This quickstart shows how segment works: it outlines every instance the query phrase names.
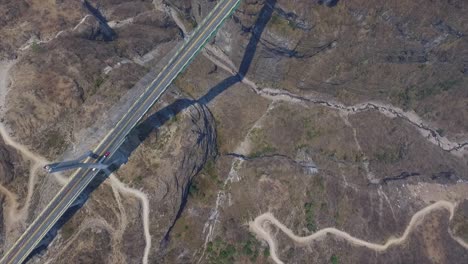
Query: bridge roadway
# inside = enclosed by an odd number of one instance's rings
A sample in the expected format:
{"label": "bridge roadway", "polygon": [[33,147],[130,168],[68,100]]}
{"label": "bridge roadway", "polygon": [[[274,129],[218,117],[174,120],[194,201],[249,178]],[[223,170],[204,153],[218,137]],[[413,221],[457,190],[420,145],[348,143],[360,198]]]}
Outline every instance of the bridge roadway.
{"label": "bridge roadway", "polygon": [[[177,76],[190,62],[203,46],[236,8],[241,0],[221,0],[193,33],[186,39],[181,47],[155,79],[134,103],[129,110],[99,144],[93,152],[101,156],[107,151],[113,154],[121,145],[124,141],[126,136],[145,114],[167,89],[171,83]],[[0,260],[1,264],[10,264],[23,263],[28,256],[37,246],[58,220],[65,212],[97,174],[99,170],[93,171],[90,169],[78,169],[71,177],[69,181],[50,202],[40,214],[28,227],[22,235]],[[90,158],[84,161],[89,162]]]}

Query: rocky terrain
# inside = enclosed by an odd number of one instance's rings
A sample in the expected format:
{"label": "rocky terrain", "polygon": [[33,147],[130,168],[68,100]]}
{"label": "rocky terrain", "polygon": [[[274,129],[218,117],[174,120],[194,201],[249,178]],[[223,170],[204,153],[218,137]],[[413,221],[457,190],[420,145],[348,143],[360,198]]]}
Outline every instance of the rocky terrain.
{"label": "rocky terrain", "polygon": [[[468,258],[468,47],[468,4],[463,1],[323,1],[245,0],[211,41],[134,130],[123,148],[130,154],[128,162],[97,186],[81,209],[69,216],[47,248],[30,257],[29,263],[461,263]],[[142,85],[135,85],[142,77],[151,79],[192,29],[197,26],[215,5],[217,1],[193,0],[136,1],[132,0],[80,1],[3,1],[0,5],[0,33],[0,97],[2,116],[0,158],[0,252],[6,251],[65,182],[67,175],[46,175],[39,168],[49,160],[59,160],[77,150],[92,148],[96,142],[89,133],[112,126],[119,112],[113,110],[138,95]]]}

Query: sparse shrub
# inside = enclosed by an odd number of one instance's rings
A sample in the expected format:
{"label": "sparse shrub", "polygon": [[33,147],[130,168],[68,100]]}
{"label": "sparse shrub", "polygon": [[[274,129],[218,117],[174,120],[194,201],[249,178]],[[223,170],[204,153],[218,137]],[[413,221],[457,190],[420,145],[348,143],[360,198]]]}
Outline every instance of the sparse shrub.
{"label": "sparse shrub", "polygon": [[397,98],[399,104],[400,104],[404,111],[407,111],[412,108],[414,96],[414,93],[413,88],[415,87],[408,87],[398,93]]}
{"label": "sparse shrub", "polygon": [[272,153],[276,151],[276,148],[273,147],[269,145],[268,145],[258,150],[253,153],[249,155],[249,158],[257,158],[263,156],[268,153]]}
{"label": "sparse shrub", "polygon": [[198,25],[197,21],[193,19],[190,20],[190,26],[193,28],[191,29],[195,29]]}
{"label": "sparse shrub", "polygon": [[209,177],[210,179],[214,180],[218,179],[218,177],[216,172],[215,163],[213,159],[211,159],[207,161],[204,166],[202,172],[203,173]]}
{"label": "sparse shrub", "polygon": [[229,244],[225,247],[225,248],[221,250],[218,256],[221,261],[225,262],[229,261],[233,261],[234,257],[236,253],[236,249],[233,245]]}
{"label": "sparse shrub", "polygon": [[281,21],[282,19],[279,15],[275,14],[271,17],[270,22],[273,26],[275,26],[279,25],[283,22]]}
{"label": "sparse shrub", "polygon": [[447,91],[452,89],[458,84],[462,82],[462,80],[458,79],[456,80],[447,80],[438,84],[442,91]]}
{"label": "sparse shrub", "polygon": [[213,242],[211,241],[210,240],[207,244],[207,252],[209,253],[213,252]]}
{"label": "sparse shrub", "polygon": [[256,251],[254,251],[252,256],[250,258],[251,261],[255,263],[258,257],[259,253],[257,249],[254,250]]}
{"label": "sparse shrub", "polygon": [[44,51],[44,49],[41,45],[34,41],[31,45],[31,50],[35,53],[39,53]]}
{"label": "sparse shrub", "polygon": [[441,136],[444,136],[445,134],[445,133],[444,129],[440,128],[435,131]]}
{"label": "sparse shrub", "polygon": [[249,256],[253,254],[253,250],[251,248],[251,242],[249,239],[245,244],[242,250],[242,253],[245,255]]}
{"label": "sparse shrub", "polygon": [[446,80],[438,83],[434,85],[422,87],[416,94],[417,99],[421,100],[426,98],[432,96],[442,93],[442,92],[451,90],[456,87],[456,85],[460,83],[462,81],[459,79],[455,80]]}
{"label": "sparse shrub", "polygon": [[337,256],[333,254],[330,259],[330,262],[333,264],[337,264],[339,263],[339,259],[338,256]]}
{"label": "sparse shrub", "polygon": [[50,130],[45,134],[46,138],[44,141],[46,143],[43,145],[47,146],[47,149],[52,150],[52,152],[56,154],[60,154],[66,147],[66,138],[58,131],[60,130]]}
{"label": "sparse shrub", "polygon": [[99,77],[95,79],[94,84],[95,89],[98,89],[103,84],[105,80],[100,75]]}
{"label": "sparse shrub", "polygon": [[360,152],[359,152],[355,154],[354,159],[355,162],[362,162],[364,157],[364,154]]}
{"label": "sparse shrub", "polygon": [[316,231],[317,227],[316,229],[314,206],[313,202],[308,202],[310,203],[305,203],[304,205],[306,220],[306,226],[308,230],[313,232]]}
{"label": "sparse shrub", "polygon": [[303,122],[303,126],[306,131],[305,133],[306,133],[307,140],[312,140],[319,136],[321,134],[319,129],[317,129],[312,119],[310,118],[306,118],[301,122]]}
{"label": "sparse shrub", "polygon": [[[208,242],[206,250],[207,254],[207,263],[214,263],[218,264],[225,263],[233,263],[237,261],[236,259],[243,256],[248,257],[255,264],[257,259],[260,254],[260,244],[253,235],[249,235],[248,239],[242,244],[232,244],[218,237],[213,241]],[[268,248],[263,251],[263,256],[269,256]]]}
{"label": "sparse shrub", "polygon": [[255,158],[263,156],[266,154],[270,154],[276,151],[277,151],[277,149],[269,144],[266,139],[262,129],[258,128],[254,128],[250,133],[250,138],[254,146],[255,151],[248,156],[251,158]]}
{"label": "sparse shrub", "polygon": [[198,186],[194,183],[191,183],[190,187],[189,188],[189,195],[192,196],[192,197],[197,195],[199,191],[199,190]]}
{"label": "sparse shrub", "polygon": [[405,158],[406,155],[408,150],[407,145],[403,144],[395,148],[384,148],[379,150],[375,155],[375,159],[380,162],[385,163],[395,163]]}
{"label": "sparse shrub", "polygon": [[70,224],[66,224],[62,227],[61,231],[63,239],[66,240],[68,239],[73,235],[74,231],[74,227]]}
{"label": "sparse shrub", "polygon": [[291,21],[284,18],[277,14],[275,14],[270,18],[271,27],[275,29],[282,34],[289,34],[287,33],[296,30],[298,26],[296,22],[295,21]]}
{"label": "sparse shrub", "polygon": [[135,179],[134,181],[136,184],[140,184],[142,182],[143,178],[143,176],[142,175],[138,175]]}

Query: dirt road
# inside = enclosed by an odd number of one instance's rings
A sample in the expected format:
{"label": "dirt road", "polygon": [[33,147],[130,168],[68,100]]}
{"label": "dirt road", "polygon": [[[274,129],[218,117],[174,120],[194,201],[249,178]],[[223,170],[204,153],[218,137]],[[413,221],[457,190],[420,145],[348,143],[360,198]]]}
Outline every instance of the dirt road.
{"label": "dirt road", "polygon": [[[339,237],[356,246],[366,247],[379,252],[384,251],[391,246],[398,245],[406,241],[406,240],[414,228],[421,223],[424,217],[434,211],[443,209],[448,211],[450,221],[453,217],[456,205],[457,204],[447,201],[439,201],[424,208],[416,213],[411,219],[403,234],[399,237],[393,237],[388,239],[385,244],[377,244],[354,237],[348,233],[334,228],[325,228],[318,231],[311,235],[304,237],[297,236],[287,227],[279,221],[270,213],[265,213],[255,218],[255,220],[249,223],[250,231],[254,233],[258,238],[266,241],[269,245],[271,256],[274,261],[279,264],[285,262],[278,258],[276,241],[267,229],[269,224],[275,225],[277,227],[293,241],[299,244],[308,244],[331,234],[336,237]],[[468,244],[461,239],[453,235],[449,229],[448,231],[453,239],[466,249],[468,249]]]}

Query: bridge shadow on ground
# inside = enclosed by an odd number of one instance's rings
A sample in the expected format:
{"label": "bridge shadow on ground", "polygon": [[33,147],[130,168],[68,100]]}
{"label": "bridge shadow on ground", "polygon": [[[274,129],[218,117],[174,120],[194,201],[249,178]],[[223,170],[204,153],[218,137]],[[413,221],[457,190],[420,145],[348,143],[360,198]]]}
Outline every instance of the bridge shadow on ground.
{"label": "bridge shadow on ground", "polygon": [[92,32],[94,33],[90,36],[90,39],[95,40],[99,40],[102,38],[103,41],[111,41],[117,38],[117,35],[115,31],[108,25],[108,21],[100,11],[89,3],[87,0],[83,0],[85,1],[82,1],[83,7],[87,9],[90,13],[93,17],[94,16],[99,23],[99,27],[97,31],[98,32]]}
{"label": "bridge shadow on ground", "polygon": [[[248,43],[242,60],[239,69],[238,74],[228,77],[213,87],[203,96],[198,99],[178,99],[169,105],[151,115],[138,125],[130,132],[122,146],[119,150],[119,156],[113,158],[113,163],[110,167],[107,172],[101,171],[76,200],[72,205],[53,227],[41,242],[37,248],[28,256],[26,262],[34,256],[45,250],[56,236],[59,229],[74,216],[77,211],[86,203],[92,192],[98,188],[107,178],[109,174],[119,169],[121,165],[127,162],[129,156],[153,133],[179,113],[191,107],[196,107],[204,109],[208,109],[206,105],[222,93],[242,80],[242,76],[246,75],[249,69],[257,49],[260,38],[264,30],[274,11],[276,0],[266,0],[264,6],[261,10],[255,23],[251,30],[252,35]],[[183,189],[181,204],[172,225],[168,229],[160,245],[165,245],[169,238],[169,234],[186,205],[191,179],[200,172],[208,158],[209,157],[205,156],[201,165],[192,169],[188,184]],[[195,145],[200,142],[194,142]]]}
{"label": "bridge shadow on ground", "polygon": [[334,7],[338,4],[339,0],[320,0],[317,2],[321,5],[324,5],[328,7]]}

